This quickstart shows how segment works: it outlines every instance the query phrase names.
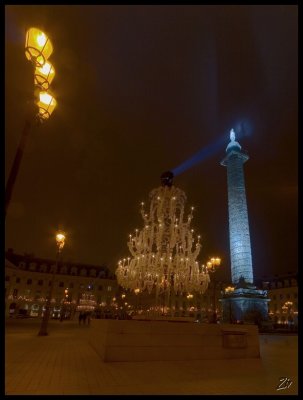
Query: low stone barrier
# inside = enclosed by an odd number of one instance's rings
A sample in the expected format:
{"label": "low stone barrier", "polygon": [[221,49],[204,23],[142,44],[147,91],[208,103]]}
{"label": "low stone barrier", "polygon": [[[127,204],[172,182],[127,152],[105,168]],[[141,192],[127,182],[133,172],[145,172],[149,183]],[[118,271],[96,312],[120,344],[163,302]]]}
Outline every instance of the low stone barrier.
{"label": "low stone barrier", "polygon": [[258,330],[256,325],[204,324],[191,322],[185,323],[180,323],[169,321],[147,321],[125,320],[93,320],[91,328],[88,333],[90,343],[102,360],[107,362],[122,361],[157,361],[180,360],[223,359],[246,358],[260,358],[260,353]]}

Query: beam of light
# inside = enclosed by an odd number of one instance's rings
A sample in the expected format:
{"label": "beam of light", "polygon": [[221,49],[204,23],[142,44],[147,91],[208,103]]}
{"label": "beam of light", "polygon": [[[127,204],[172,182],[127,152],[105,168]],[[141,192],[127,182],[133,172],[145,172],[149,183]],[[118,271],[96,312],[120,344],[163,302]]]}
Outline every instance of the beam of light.
{"label": "beam of light", "polygon": [[[230,131],[226,132],[214,142],[205,147],[200,150],[195,154],[184,162],[178,166],[170,170],[175,176],[176,176],[184,172],[193,166],[199,163],[212,156],[219,151],[223,152],[222,151],[222,147],[225,150],[229,142]],[[242,137],[250,135],[252,130],[250,124],[246,121],[237,121],[234,125],[234,130],[236,134],[236,140],[239,141]]]}
{"label": "beam of light", "polygon": [[214,154],[219,150],[222,149],[223,145],[228,143],[228,135],[224,134],[225,135],[221,136],[218,140],[203,148],[195,154],[190,158],[178,166],[171,170],[175,177],[176,176],[184,172],[193,166],[206,159]]}

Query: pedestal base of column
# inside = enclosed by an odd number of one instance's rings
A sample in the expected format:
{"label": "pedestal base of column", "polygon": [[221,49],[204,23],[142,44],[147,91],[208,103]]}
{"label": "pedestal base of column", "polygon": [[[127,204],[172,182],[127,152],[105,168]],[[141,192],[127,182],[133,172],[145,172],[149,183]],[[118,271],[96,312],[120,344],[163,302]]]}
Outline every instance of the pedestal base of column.
{"label": "pedestal base of column", "polygon": [[254,323],[258,323],[262,321],[268,320],[268,302],[271,301],[267,298],[267,294],[263,290],[253,289],[236,289],[232,294],[224,296],[220,301],[222,302],[222,308],[223,312],[222,317],[223,322],[233,323],[246,322]]}

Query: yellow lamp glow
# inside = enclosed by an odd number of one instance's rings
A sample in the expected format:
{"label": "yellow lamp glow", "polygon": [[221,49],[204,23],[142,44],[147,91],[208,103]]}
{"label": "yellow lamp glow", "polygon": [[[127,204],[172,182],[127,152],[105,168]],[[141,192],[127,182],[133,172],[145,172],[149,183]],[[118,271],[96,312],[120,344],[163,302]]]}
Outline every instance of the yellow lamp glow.
{"label": "yellow lamp glow", "polygon": [[64,247],[65,241],[66,236],[65,235],[63,232],[58,232],[56,235],[56,240],[59,250],[60,250]]}
{"label": "yellow lamp glow", "polygon": [[37,28],[31,28],[26,32],[25,49],[26,58],[31,61],[38,66],[42,67],[46,61],[52,53],[53,49],[52,43],[46,34]]}
{"label": "yellow lamp glow", "polygon": [[39,108],[39,113],[38,115],[41,120],[45,120],[49,118],[55,108],[57,103],[53,96],[46,92],[40,92],[39,96],[39,100],[37,104]]}
{"label": "yellow lamp glow", "polygon": [[46,63],[41,67],[41,66],[36,67],[34,79],[35,85],[39,86],[41,89],[46,90],[48,89],[55,75],[55,70],[52,64],[48,62],[44,62]]}

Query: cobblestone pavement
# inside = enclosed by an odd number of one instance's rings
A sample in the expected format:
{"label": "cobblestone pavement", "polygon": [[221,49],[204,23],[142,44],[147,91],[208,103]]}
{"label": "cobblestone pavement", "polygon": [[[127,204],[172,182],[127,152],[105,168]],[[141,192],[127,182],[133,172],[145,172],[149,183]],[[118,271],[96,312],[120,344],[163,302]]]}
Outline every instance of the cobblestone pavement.
{"label": "cobblestone pavement", "polygon": [[[77,321],[49,321],[49,336],[38,338],[39,320],[15,320],[6,322],[5,347],[5,394],[10,395],[81,394],[85,395],[120,394],[198,394],[202,395],[239,394],[296,395],[298,391],[298,336],[274,335],[260,335],[261,359],[180,361],[168,362],[124,362],[104,363],[88,343],[88,329],[94,329],[93,319],[90,326],[78,326]],[[284,389],[276,390],[282,377],[290,380],[285,382]]]}

